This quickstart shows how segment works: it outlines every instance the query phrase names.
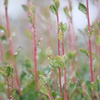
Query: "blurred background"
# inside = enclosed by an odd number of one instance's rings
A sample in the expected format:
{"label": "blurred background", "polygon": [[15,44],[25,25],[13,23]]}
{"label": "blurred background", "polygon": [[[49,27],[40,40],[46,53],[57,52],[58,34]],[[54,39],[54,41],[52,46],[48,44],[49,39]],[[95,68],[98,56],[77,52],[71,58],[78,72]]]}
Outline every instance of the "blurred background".
{"label": "blurred background", "polygon": [[[55,55],[57,54],[57,33],[56,20],[56,16],[51,12],[49,8],[50,4],[53,4],[52,0],[31,0],[34,4],[36,9],[35,20],[37,38],[37,42],[40,41],[40,42],[37,48],[38,69],[46,68],[48,66],[47,55],[51,53]],[[23,61],[24,63],[24,57],[30,57],[28,58],[32,59],[32,46],[31,41],[25,34],[25,30],[29,29],[29,24],[28,20],[27,13],[23,10],[22,5],[26,5],[28,1],[24,0],[9,0],[8,7],[8,11],[10,24],[11,34],[13,37],[13,46],[15,53],[19,47],[22,47],[23,49],[20,54],[18,61],[22,63]],[[87,36],[85,31],[83,30],[86,28],[87,22],[86,16],[82,12],[78,10],[78,3],[82,2],[81,3],[85,4],[85,0],[72,0],[72,22],[74,29],[74,34],[76,37],[75,42],[75,48],[74,48],[76,51],[80,48],[86,48],[87,50]],[[91,25],[93,25],[99,18],[100,20],[100,8],[99,3],[100,5],[100,0],[89,0],[90,21]],[[60,0],[59,17],[59,22],[62,22],[68,24],[68,19],[65,14],[63,10],[64,7],[68,6],[68,4],[67,0]],[[5,17],[4,4],[3,6],[4,0],[0,0],[0,25],[6,26],[5,25]],[[65,34],[65,52],[69,51],[68,50],[68,42],[67,37],[68,31],[66,31]],[[87,59],[86,57],[82,55],[81,56],[80,58],[76,57],[76,61],[82,61],[82,63],[86,63]],[[4,52],[7,52],[6,46],[3,47]],[[94,53],[95,51],[95,44],[93,47]],[[21,66],[18,62],[18,64],[21,69]],[[93,37],[92,37],[93,39],[95,38]],[[94,45],[94,40],[93,43]],[[86,59],[84,59],[85,57]],[[79,66],[78,64],[77,66]]]}

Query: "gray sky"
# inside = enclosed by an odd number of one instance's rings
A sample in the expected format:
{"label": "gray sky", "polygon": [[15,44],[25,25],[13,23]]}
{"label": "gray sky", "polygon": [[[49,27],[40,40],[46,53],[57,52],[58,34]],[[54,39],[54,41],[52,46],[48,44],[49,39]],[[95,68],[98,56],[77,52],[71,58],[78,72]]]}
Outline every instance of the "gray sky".
{"label": "gray sky", "polygon": [[[83,13],[78,10],[78,2],[77,4],[76,0],[73,0],[73,13],[72,11],[73,18],[73,22],[76,29],[79,28],[80,29],[84,29],[85,28],[87,24],[86,17]],[[9,10],[9,16],[13,19],[18,19],[21,15],[25,14],[25,13],[22,8],[21,6],[22,4],[26,4],[26,0],[9,0],[9,7],[8,12]],[[60,22],[61,21],[65,23],[67,22],[66,16],[65,15],[63,11],[63,7],[65,7],[67,5],[66,0],[60,0],[61,4],[59,11]],[[97,16],[98,12],[96,7],[90,2],[90,6],[89,4],[90,10],[89,8],[90,12],[90,22],[93,23]],[[3,1],[5,0],[0,0],[0,15],[4,15],[4,10]],[[85,3],[84,1],[83,3]]]}

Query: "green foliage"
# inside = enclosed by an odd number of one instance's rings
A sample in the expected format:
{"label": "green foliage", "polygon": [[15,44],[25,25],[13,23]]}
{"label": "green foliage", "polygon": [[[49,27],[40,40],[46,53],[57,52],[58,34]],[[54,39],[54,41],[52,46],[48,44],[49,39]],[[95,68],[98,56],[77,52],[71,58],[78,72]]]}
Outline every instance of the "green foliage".
{"label": "green foliage", "polygon": [[58,9],[60,5],[60,4],[59,0],[53,0],[54,3],[57,10],[58,10]]}
{"label": "green foliage", "polygon": [[100,36],[97,36],[96,39],[95,43],[100,46]]}
{"label": "green foliage", "polygon": [[0,24],[0,30],[4,31],[4,33],[7,33],[6,29],[2,26]]}
{"label": "green foliage", "polygon": [[16,58],[22,50],[24,48],[20,47],[19,47],[17,51],[15,52],[14,56],[15,60]]}
{"label": "green foliage", "polygon": [[73,59],[71,58],[75,57],[75,52],[71,51],[70,50],[67,54],[68,59]]}
{"label": "green foliage", "polygon": [[27,5],[22,5],[22,8],[25,9],[23,10],[27,12],[28,10]]}
{"label": "green foliage", "polygon": [[13,73],[13,70],[12,65],[7,65],[5,66],[1,66],[0,69],[0,73],[4,78],[11,77]]}
{"label": "green foliage", "polygon": [[6,35],[2,35],[1,37],[0,35],[0,41],[1,39],[2,43],[7,43],[7,39]]}
{"label": "green foliage", "polygon": [[59,68],[64,68],[65,64],[66,66],[67,60],[67,55],[66,54],[62,56],[57,56],[59,55],[55,56],[49,56],[49,63],[52,67],[56,68],[61,67]]}
{"label": "green foliage", "polygon": [[59,32],[58,39],[61,41],[63,41],[64,37],[64,33],[67,29],[67,26],[64,22],[64,24],[61,22],[60,21],[58,28]]}
{"label": "green foliage", "polygon": [[86,8],[84,4],[80,3],[79,4],[78,8],[82,13],[86,14]]}
{"label": "green foliage", "polygon": [[39,89],[41,92],[49,97],[50,93],[51,95],[50,82],[50,72],[47,77],[46,77],[42,75],[40,75],[40,77],[38,85]]}
{"label": "green foliage", "polygon": [[57,13],[56,9],[54,5],[50,5],[50,9],[55,15]]}
{"label": "green foliage", "polygon": [[88,58],[89,56],[88,52],[84,49],[79,49],[81,53],[82,51],[83,55],[84,53]]}
{"label": "green foliage", "polygon": [[59,0],[53,0],[54,4],[55,5],[50,5],[50,10],[55,14],[59,13],[58,12],[58,9],[60,5]]}
{"label": "green foliage", "polygon": [[8,4],[8,0],[4,0],[4,5],[7,6]]}
{"label": "green foliage", "polygon": [[10,51],[8,51],[5,53],[5,57],[8,61],[9,60],[11,59]]}
{"label": "green foliage", "polygon": [[66,7],[62,10],[64,10],[64,13],[67,14],[65,15],[69,17],[70,16],[68,10],[68,8]]}
{"label": "green foliage", "polygon": [[91,37],[95,30],[91,30],[89,34],[88,32],[88,36]]}
{"label": "green foliage", "polygon": [[97,24],[100,29],[100,21],[98,22],[97,23]]}
{"label": "green foliage", "polygon": [[[72,41],[70,42],[76,42],[72,44],[74,44],[73,51],[69,50],[69,48],[67,45],[67,41],[68,40],[64,41],[64,34],[67,30],[67,24],[65,23],[60,22],[58,26],[58,32],[59,30],[58,38],[60,41],[61,47],[63,42],[65,46],[64,50],[68,52],[64,55],[62,55],[62,51],[62,49],[60,53],[61,55],[57,55],[55,56],[51,54],[56,54],[57,52],[57,44],[55,44],[56,40],[54,40],[55,37],[54,38],[50,37],[49,30],[46,32],[37,29],[41,27],[44,28],[44,23],[43,26],[40,22],[41,19],[37,21],[38,18],[43,18],[44,22],[49,24],[46,26],[48,27],[50,23],[49,13],[48,15],[48,19],[46,21],[45,18],[42,14],[43,12],[39,13],[40,15],[36,18],[35,17],[35,7],[34,5],[36,0],[34,2],[34,4],[29,1],[31,0],[28,1],[29,5],[21,5],[24,10],[28,15],[28,19],[31,25],[32,29],[32,30],[29,30],[25,29],[24,34],[30,39],[32,39],[32,32],[34,27],[39,25],[40,23],[40,27],[35,28],[38,30],[37,33],[41,31],[41,36],[46,33],[47,37],[42,41],[47,43],[43,44],[41,43],[40,45],[41,39],[36,41],[36,47],[40,46],[41,49],[39,54],[38,51],[38,47],[36,52],[39,57],[40,58],[36,61],[37,65],[37,71],[36,69],[37,77],[37,81],[35,80],[34,73],[34,65],[32,52],[31,54],[29,49],[27,55],[29,56],[25,59],[27,50],[21,55],[18,54],[23,50],[20,46],[14,54],[14,62],[11,58],[10,51],[11,50],[10,46],[7,41],[8,40],[7,33],[7,29],[0,25],[0,100],[3,98],[4,100],[8,100],[7,93],[8,95],[7,86],[9,82],[10,90],[10,94],[14,100],[50,100],[50,97],[52,97],[52,100],[64,100],[64,93],[63,74],[64,69],[65,67],[67,72],[66,74],[67,78],[66,83],[66,92],[67,90],[69,100],[92,100],[92,90],[94,90],[94,100],[99,100],[99,96],[98,94],[100,91],[100,77],[98,73],[100,63],[99,62],[100,58],[99,57],[99,50],[96,48],[99,48],[100,44],[100,36],[96,36],[99,35],[100,23],[100,22],[97,22],[98,27],[96,27],[94,22],[92,26],[91,24],[91,30],[88,34],[88,38],[91,38],[92,44],[92,48],[95,53],[92,53],[92,64],[94,76],[95,79],[94,82],[90,82],[89,78],[90,78],[89,68],[89,64],[88,61],[86,61],[89,57],[89,54],[87,50],[81,48],[82,45],[83,48],[83,44],[81,44],[81,37],[76,37],[80,39],[79,41],[77,40],[79,43],[77,46],[77,42],[73,40],[76,38],[72,35]],[[20,81],[21,93],[22,91],[21,95],[19,94],[15,79],[16,75],[13,71],[13,65],[9,65],[14,63],[15,61],[17,63],[16,64],[18,72],[18,77]],[[51,12],[55,14],[57,16],[60,5],[60,1],[58,0],[53,0],[53,4],[50,7]],[[62,91],[62,97],[60,97],[59,81],[58,76],[59,78],[58,70],[56,69],[61,68]],[[66,7],[65,6],[64,11],[65,13],[70,20],[72,20],[72,13],[71,15],[72,8]],[[82,13],[86,14],[86,6],[80,3],[79,4],[78,8]],[[85,56],[79,56],[78,54],[78,47],[80,48],[79,51],[88,57],[88,58],[85,59]],[[73,75],[75,79],[74,83],[72,80],[71,74],[68,73],[70,73],[73,68],[73,73],[72,77]],[[15,44],[16,40],[11,40],[11,41],[15,50],[16,47]],[[79,31],[84,34],[81,35],[83,35],[87,32],[88,28],[87,25],[85,31]],[[9,0],[5,0],[4,3],[5,7],[7,7],[8,3]],[[14,90],[12,87],[12,76],[14,79]],[[69,25],[67,33],[71,33],[68,31],[73,31],[71,26],[70,29],[69,29]],[[45,11],[49,9],[44,10],[45,17],[46,16],[47,16]],[[49,44],[48,48],[44,45],[48,46],[47,41],[49,41]],[[36,91],[36,85],[38,85],[38,89]],[[48,58],[48,62],[47,59],[47,55],[49,55]],[[71,63],[72,68],[71,70],[70,65]],[[57,31],[55,26],[55,32],[56,32]],[[96,37],[96,40],[94,40],[94,37]],[[36,13],[37,14],[38,14],[38,9]],[[98,46],[95,45],[96,42]],[[35,19],[36,21],[36,26],[35,23]],[[38,34],[37,39],[38,37],[40,38]],[[68,25],[72,23],[70,22]],[[87,43],[87,41],[85,42],[83,43]],[[73,4],[68,5],[69,6]],[[95,34],[92,33],[97,33]],[[49,60],[49,65],[48,63]],[[75,71],[75,76],[74,74]]]}
{"label": "green foliage", "polygon": [[25,30],[25,34],[30,40],[32,37],[32,35],[30,31],[29,30]]}

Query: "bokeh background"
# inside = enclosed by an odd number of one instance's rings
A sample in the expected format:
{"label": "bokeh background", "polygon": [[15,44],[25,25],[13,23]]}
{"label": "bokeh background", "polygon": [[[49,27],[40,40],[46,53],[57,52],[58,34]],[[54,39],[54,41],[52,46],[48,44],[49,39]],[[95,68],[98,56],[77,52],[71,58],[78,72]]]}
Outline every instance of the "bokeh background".
{"label": "bokeh background", "polygon": [[[46,72],[47,74],[49,69],[46,69],[48,65],[48,54],[52,54],[57,55],[57,33],[56,20],[56,16],[50,11],[49,6],[53,3],[52,0],[31,0],[35,6],[36,9],[35,20],[37,38],[37,42],[40,41],[40,42],[37,48],[37,52],[38,68],[40,70],[44,70],[45,74]],[[17,64],[19,68],[19,69],[23,69],[23,67],[21,63],[24,63],[25,61],[25,57],[32,59],[32,45],[31,41],[25,34],[25,30],[29,29],[29,24],[27,14],[23,9],[22,7],[23,3],[25,6],[27,3],[27,1],[25,0],[9,0],[8,7],[8,11],[10,24],[11,34],[13,37],[13,46],[15,53],[19,47],[22,47],[23,49],[20,53],[19,57],[17,60]],[[76,63],[77,64],[75,66],[77,71],[80,67],[81,63],[88,66],[88,58],[81,54],[80,53],[78,49],[80,48],[84,48],[86,49],[88,48],[87,43],[87,33],[83,30],[85,29],[87,24],[87,20],[85,14],[84,14],[78,10],[78,3],[82,3],[85,4],[85,0],[72,0],[72,18],[74,29],[74,33],[76,37],[75,46],[74,50],[78,52],[78,54],[75,59]],[[100,0],[96,1],[97,0],[89,0],[90,22],[92,26],[93,24],[95,29],[96,28],[95,23],[98,20],[100,20]],[[68,20],[63,10],[64,7],[68,6],[67,0],[60,0],[59,17],[59,21],[64,23],[68,24]],[[0,0],[0,25],[6,26],[5,25],[5,15],[4,6],[3,4],[4,0]],[[68,48],[68,40],[67,36],[68,32],[67,30],[65,33],[65,51],[66,53],[69,49]],[[92,43],[93,47],[93,52],[96,52],[95,48],[96,48],[94,40],[95,40],[95,36],[93,36],[92,39],[93,39]],[[7,49],[5,45],[3,48],[4,53],[5,52],[7,52]],[[21,70],[18,71],[21,72]],[[84,76],[87,77],[87,76],[88,75]]]}

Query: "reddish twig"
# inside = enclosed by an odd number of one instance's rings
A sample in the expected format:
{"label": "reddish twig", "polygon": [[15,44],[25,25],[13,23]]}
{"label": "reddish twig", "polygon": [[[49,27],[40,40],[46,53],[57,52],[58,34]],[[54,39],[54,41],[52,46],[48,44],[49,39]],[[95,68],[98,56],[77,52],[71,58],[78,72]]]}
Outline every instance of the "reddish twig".
{"label": "reddish twig", "polygon": [[[20,85],[18,77],[18,73],[15,61],[14,60],[14,53],[12,45],[12,41],[10,35],[10,31],[9,22],[8,13],[8,9],[6,5],[5,7],[5,12],[6,22],[6,26],[8,38],[9,45],[10,47],[9,46],[10,51],[11,59],[12,62],[15,75],[16,85],[18,89],[19,94],[21,95]],[[12,87],[14,87],[14,84],[12,84]],[[12,77],[12,81],[14,81],[13,79]],[[12,82],[12,83],[13,83],[14,82]]]}
{"label": "reddish twig", "polygon": [[[75,37],[76,39],[75,34],[72,33],[74,33],[73,22],[72,24],[72,19],[71,15],[69,16],[68,17],[68,38],[69,50],[72,51],[74,47],[73,44],[74,46]],[[72,75],[72,77],[71,81],[74,82],[75,78],[73,75],[73,69],[72,60],[70,63],[70,75]],[[71,10],[71,2],[72,1],[68,0],[68,10],[70,14],[72,13]]]}
{"label": "reddish twig", "polygon": [[[37,53],[36,40],[36,34],[35,21],[35,15],[34,16],[33,15],[34,19],[33,21],[34,25],[31,24],[31,28],[30,29],[32,33],[32,46],[33,58],[34,70],[33,69],[35,81],[36,91],[38,88],[38,83],[37,70],[37,61],[36,56],[37,58],[37,54],[36,51]],[[29,10],[30,8],[30,0],[27,0],[28,8],[28,16],[32,16]]]}
{"label": "reddish twig", "polygon": [[[58,68],[58,73],[59,79],[60,91],[60,95],[62,98],[62,88],[61,85],[62,87],[61,78],[61,70],[62,69]],[[58,38],[58,55],[60,55],[60,40]],[[58,13],[56,13],[57,23],[57,28],[59,27],[59,18]],[[59,35],[59,29],[57,29],[57,31],[58,37]]]}
{"label": "reddish twig", "polygon": [[7,86],[7,90],[8,100],[10,100],[11,99],[10,94],[10,87],[8,77],[6,79]]}
{"label": "reddish twig", "polygon": [[[66,90],[66,83],[67,79],[66,74],[66,66],[64,69],[64,100],[68,100],[68,92]],[[63,33],[62,45],[62,55],[64,55],[64,35]]]}
{"label": "reddish twig", "polygon": [[[0,59],[1,61],[4,61],[4,57],[3,57],[3,47],[2,47],[2,43],[0,43]],[[1,42],[1,41],[0,41]]]}
{"label": "reddish twig", "polygon": [[[91,82],[94,82],[93,67],[92,60],[92,47],[91,43],[90,36],[88,37],[88,41],[89,55],[89,59],[90,73],[90,78]],[[87,17],[88,29],[88,33],[89,35],[91,31],[90,26],[90,22],[89,9],[89,5],[88,0],[86,0],[86,5]],[[92,100],[94,100],[94,90],[92,90]]]}

